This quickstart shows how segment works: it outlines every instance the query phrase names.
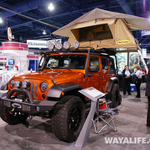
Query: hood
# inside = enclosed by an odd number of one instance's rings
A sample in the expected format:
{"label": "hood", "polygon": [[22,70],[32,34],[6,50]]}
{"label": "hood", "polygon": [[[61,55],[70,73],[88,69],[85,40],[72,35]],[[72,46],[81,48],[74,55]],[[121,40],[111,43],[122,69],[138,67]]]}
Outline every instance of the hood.
{"label": "hood", "polygon": [[49,80],[53,78],[55,81],[56,82],[60,82],[66,80],[70,80],[80,78],[84,76],[84,74],[80,72],[74,72],[70,70],[64,70],[57,72],[53,71],[47,72],[42,71],[38,72],[30,73],[28,74],[15,76],[14,78],[27,79],[42,80]]}

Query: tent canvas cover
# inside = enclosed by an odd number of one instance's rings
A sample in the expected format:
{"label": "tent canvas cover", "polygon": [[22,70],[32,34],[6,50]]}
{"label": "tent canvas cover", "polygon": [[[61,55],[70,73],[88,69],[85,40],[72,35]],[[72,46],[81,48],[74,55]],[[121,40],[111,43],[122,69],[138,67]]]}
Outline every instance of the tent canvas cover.
{"label": "tent canvas cover", "polygon": [[70,38],[68,40],[71,45],[76,39],[80,43],[80,47],[91,47],[95,49],[107,48],[112,49],[117,52],[124,52],[122,51],[129,52],[134,52],[140,49],[137,42],[136,41],[130,30],[150,30],[150,22],[146,19],[144,18],[126,14],[113,12],[95,8],[95,9],[78,18],[70,23],[52,33],[54,34]]}

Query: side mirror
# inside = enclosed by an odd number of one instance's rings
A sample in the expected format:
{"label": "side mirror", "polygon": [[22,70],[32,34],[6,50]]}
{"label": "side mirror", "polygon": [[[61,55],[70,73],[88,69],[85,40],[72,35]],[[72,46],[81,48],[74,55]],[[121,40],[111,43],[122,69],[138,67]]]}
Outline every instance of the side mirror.
{"label": "side mirror", "polygon": [[89,68],[89,72],[98,72],[99,69],[98,66],[90,66]]}

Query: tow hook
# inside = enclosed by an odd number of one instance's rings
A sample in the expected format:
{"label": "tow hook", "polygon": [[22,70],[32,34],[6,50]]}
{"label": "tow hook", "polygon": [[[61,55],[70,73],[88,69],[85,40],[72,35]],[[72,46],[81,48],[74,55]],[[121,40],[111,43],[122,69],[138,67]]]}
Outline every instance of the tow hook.
{"label": "tow hook", "polygon": [[33,116],[31,115],[29,115],[29,119],[32,120],[33,118]]}
{"label": "tow hook", "polygon": [[12,115],[14,115],[15,111],[15,109],[18,107],[13,108],[11,111],[8,112]]}

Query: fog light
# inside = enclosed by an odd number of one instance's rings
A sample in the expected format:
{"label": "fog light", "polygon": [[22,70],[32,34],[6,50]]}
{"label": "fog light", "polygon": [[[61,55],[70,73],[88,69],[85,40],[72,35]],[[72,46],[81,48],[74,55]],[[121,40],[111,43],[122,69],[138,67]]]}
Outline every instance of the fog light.
{"label": "fog light", "polygon": [[62,44],[59,42],[58,43],[57,42],[55,46],[59,51],[62,47]]}
{"label": "fog light", "polygon": [[46,97],[46,95],[44,94],[42,94],[42,98],[45,99]]}
{"label": "fog light", "polygon": [[20,86],[20,81],[16,81],[16,87],[19,88]]}
{"label": "fog light", "polygon": [[48,49],[51,51],[53,51],[54,47],[54,44],[49,41],[48,44]]}
{"label": "fog light", "polygon": [[24,81],[22,83],[22,88],[27,88],[27,83],[28,82]]}
{"label": "fog light", "polygon": [[37,106],[36,109],[39,113],[40,110],[40,107]]}
{"label": "fog light", "polygon": [[11,87],[13,88],[15,84],[15,82],[16,81],[12,80],[10,82]]}
{"label": "fog light", "polygon": [[78,41],[74,41],[73,44],[72,44],[75,49],[77,49],[80,45]]}
{"label": "fog light", "polygon": [[64,42],[63,46],[65,49],[69,49],[70,45],[71,44],[67,41],[65,42]]}

